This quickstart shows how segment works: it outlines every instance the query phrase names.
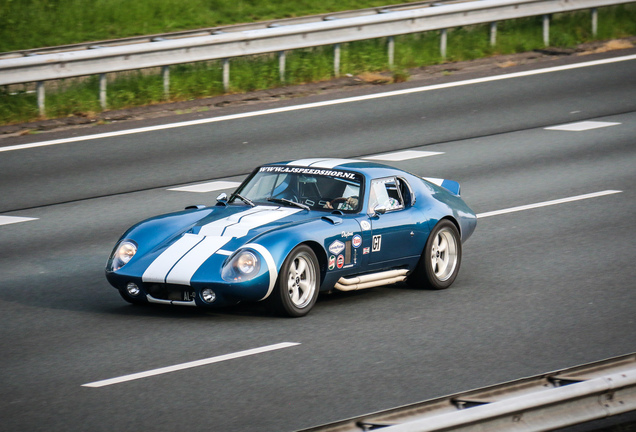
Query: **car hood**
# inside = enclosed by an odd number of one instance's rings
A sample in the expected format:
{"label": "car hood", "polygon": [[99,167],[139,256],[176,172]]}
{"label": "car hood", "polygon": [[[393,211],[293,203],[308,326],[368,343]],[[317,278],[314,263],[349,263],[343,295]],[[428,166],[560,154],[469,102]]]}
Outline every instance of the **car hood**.
{"label": "car hood", "polygon": [[139,263],[146,267],[143,276],[144,282],[188,284],[192,277],[203,264],[214,255],[226,257],[261,234],[270,230],[319,218],[323,214],[292,207],[260,206],[253,207],[233,206],[219,207],[196,223],[164,241],[143,257]]}

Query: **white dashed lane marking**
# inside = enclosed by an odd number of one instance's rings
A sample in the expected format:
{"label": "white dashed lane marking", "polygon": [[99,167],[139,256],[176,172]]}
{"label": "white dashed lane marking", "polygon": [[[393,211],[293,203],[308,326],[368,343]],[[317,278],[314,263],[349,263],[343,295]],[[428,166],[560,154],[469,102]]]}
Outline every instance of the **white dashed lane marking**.
{"label": "white dashed lane marking", "polygon": [[227,189],[233,189],[237,187],[241,183],[229,181],[215,181],[211,182],[204,183],[181,187],[167,189],[173,191],[188,192],[203,193]]}
{"label": "white dashed lane marking", "polygon": [[197,367],[253,355],[300,345],[300,343],[288,342],[284,342],[276,344],[237,352],[209,358],[146,371],[104,380],[83,384],[82,387],[102,387],[120,383],[139,379]]}
{"label": "white dashed lane marking", "polygon": [[5,225],[31,221],[39,219],[37,218],[22,217],[4,216],[0,216],[0,225]]}
{"label": "white dashed lane marking", "polygon": [[388,153],[365,157],[362,159],[369,160],[392,161],[401,161],[444,154],[443,152],[419,151],[407,150],[403,151]]}
{"label": "white dashed lane marking", "polygon": [[504,209],[477,214],[478,219],[498,215],[516,212],[528,210],[543,207],[561,204],[576,201],[599,197],[614,194],[620,193],[623,191],[615,190],[607,190],[598,192],[554,200],[521,206]]}
{"label": "white dashed lane marking", "polygon": [[544,128],[547,130],[570,131],[578,132],[581,131],[585,131],[595,129],[612,126],[620,125],[622,123],[611,122],[587,121],[579,122],[550,127]]}

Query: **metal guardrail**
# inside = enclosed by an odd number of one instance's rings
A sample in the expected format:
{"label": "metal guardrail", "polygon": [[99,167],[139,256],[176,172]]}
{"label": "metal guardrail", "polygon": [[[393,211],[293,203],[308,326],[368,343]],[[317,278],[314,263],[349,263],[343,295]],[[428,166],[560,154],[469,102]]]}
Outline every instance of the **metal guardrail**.
{"label": "metal guardrail", "polygon": [[361,16],[325,15],[318,21],[309,22],[285,21],[270,22],[266,28],[248,29],[233,31],[215,31],[204,35],[190,34],[185,37],[161,38],[153,42],[115,44],[88,49],[32,52],[29,56],[0,59],[0,85],[36,82],[40,112],[44,115],[44,81],[89,75],[100,75],[100,99],[102,108],[106,108],[106,73],[157,67],[163,67],[164,92],[169,93],[169,65],[223,59],[223,87],[229,88],[229,58],[279,52],[280,81],[284,81],[285,51],[334,44],[334,75],[339,76],[340,44],[361,40],[387,37],[389,65],[393,65],[394,36],[436,30],[441,30],[440,50],[443,58],[446,54],[447,28],[491,22],[491,44],[495,45],[497,21],[542,15],[544,44],[549,45],[549,18],[551,14],[586,9],[592,10],[592,31],[596,34],[597,18],[596,8],[631,2],[635,0],[481,0],[455,3],[451,2],[434,7],[428,2],[409,7],[376,9]]}
{"label": "metal guardrail", "polygon": [[477,0],[426,0],[378,7],[327,13],[314,15],[230,25],[204,28],[149,35],[136,36],[107,40],[78,43],[51,47],[44,47],[0,53],[0,60],[28,56],[48,54],[71,51],[75,51],[143,43],[157,42],[168,40],[213,35],[221,33],[228,33],[264,29],[282,26],[294,25],[348,18],[374,15],[402,10],[440,6],[444,4],[449,4]]}
{"label": "metal guardrail", "polygon": [[634,0],[484,0],[464,3],[397,11],[382,14],[276,27],[129,45],[106,47],[89,50],[55,53],[8,59],[0,61],[0,85],[40,81],[194,62],[283,51],[419,32],[532,16],[627,3]]}
{"label": "metal guardrail", "polygon": [[357,432],[375,430],[386,432],[403,432],[482,431],[497,432],[520,430],[527,432],[553,430],[636,410],[636,353],[627,355],[467,392],[457,394],[303,430],[302,432]]}

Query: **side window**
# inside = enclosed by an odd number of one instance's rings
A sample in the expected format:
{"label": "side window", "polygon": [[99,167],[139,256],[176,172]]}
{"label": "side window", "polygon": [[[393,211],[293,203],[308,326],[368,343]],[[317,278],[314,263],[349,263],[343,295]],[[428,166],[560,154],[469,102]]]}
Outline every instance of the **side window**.
{"label": "side window", "polygon": [[397,180],[400,192],[404,202],[405,206],[411,206],[415,204],[416,200],[415,196],[410,186],[407,181],[399,177]]}
{"label": "side window", "polygon": [[373,213],[376,206],[381,206],[385,208],[387,212],[404,208],[404,202],[398,181],[395,177],[391,177],[387,178],[384,178],[372,180],[369,195],[369,213]]}

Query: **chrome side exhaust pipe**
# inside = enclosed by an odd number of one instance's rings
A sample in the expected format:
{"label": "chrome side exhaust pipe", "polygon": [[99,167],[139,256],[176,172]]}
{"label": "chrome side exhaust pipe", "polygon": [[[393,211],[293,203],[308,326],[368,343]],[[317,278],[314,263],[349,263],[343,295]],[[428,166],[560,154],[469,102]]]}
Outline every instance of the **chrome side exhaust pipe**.
{"label": "chrome side exhaust pipe", "polygon": [[392,270],[371,274],[350,278],[340,278],[333,287],[341,291],[352,291],[370,288],[379,286],[392,284],[404,281],[407,277],[408,270],[404,269],[400,270]]}

